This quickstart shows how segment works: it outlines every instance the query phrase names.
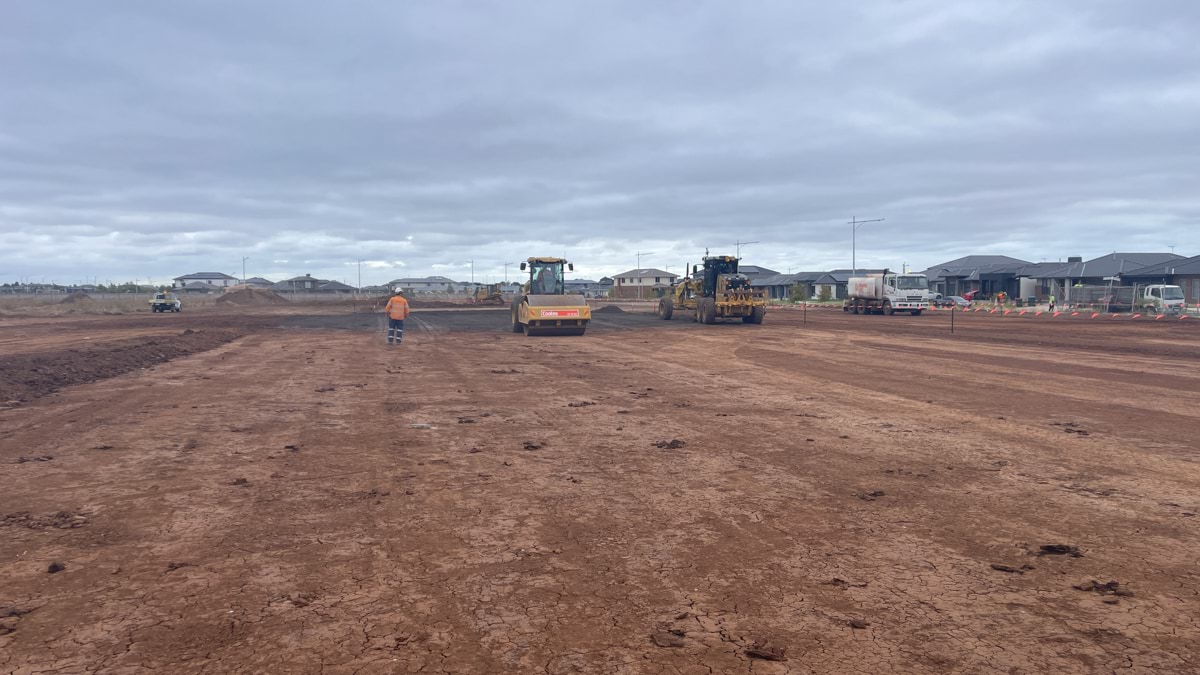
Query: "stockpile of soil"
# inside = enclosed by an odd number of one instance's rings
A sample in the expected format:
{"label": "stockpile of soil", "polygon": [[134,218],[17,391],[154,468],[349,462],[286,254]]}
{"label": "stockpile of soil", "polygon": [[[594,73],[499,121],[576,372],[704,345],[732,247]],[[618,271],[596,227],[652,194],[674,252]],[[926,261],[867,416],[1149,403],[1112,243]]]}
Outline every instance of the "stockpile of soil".
{"label": "stockpile of soil", "polygon": [[81,292],[75,292],[66,296],[60,300],[59,304],[75,304],[84,301],[89,301],[93,299],[88,294]]}
{"label": "stockpile of soil", "polygon": [[409,306],[414,309],[421,308],[425,309],[448,308],[457,308],[469,306],[468,303],[459,303],[447,301],[431,300],[421,300],[409,299]]}
{"label": "stockpile of soil", "polygon": [[627,313],[625,310],[618,306],[614,305],[607,305],[593,311],[592,314],[623,314]]}
{"label": "stockpile of soil", "polygon": [[88,349],[72,349],[46,353],[18,354],[0,357],[0,406],[13,401],[22,402],[51,393],[60,388],[96,381],[214,348],[241,336],[242,332],[234,330],[194,330],[189,329],[179,335],[166,338],[134,339],[107,343]]}
{"label": "stockpile of soil", "polygon": [[216,300],[216,304],[231,304],[243,306],[257,306],[287,303],[287,299],[270,290],[243,287],[243,288],[224,294]]}

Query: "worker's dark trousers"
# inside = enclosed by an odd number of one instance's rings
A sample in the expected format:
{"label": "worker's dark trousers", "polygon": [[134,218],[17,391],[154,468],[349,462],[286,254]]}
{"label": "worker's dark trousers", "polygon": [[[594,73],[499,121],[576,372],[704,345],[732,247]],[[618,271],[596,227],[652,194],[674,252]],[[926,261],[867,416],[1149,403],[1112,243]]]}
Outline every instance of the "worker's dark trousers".
{"label": "worker's dark trousers", "polygon": [[401,319],[393,319],[389,317],[388,323],[387,341],[390,345],[393,341],[398,344],[401,343],[404,329],[404,321]]}

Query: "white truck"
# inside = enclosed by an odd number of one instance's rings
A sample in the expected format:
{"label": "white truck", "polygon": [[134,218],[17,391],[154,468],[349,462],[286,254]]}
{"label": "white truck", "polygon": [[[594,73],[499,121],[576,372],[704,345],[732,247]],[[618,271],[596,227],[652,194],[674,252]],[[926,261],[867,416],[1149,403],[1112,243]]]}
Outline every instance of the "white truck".
{"label": "white truck", "polygon": [[909,312],[914,316],[918,316],[925,310],[929,308],[931,299],[927,279],[923,274],[914,274],[886,272],[882,274],[870,274],[866,276],[848,278],[848,296],[843,305],[843,311],[855,314],[894,314],[898,312]]}
{"label": "white truck", "polygon": [[1177,315],[1182,313],[1186,308],[1185,296],[1181,287],[1174,285],[1149,285],[1142,288],[1142,292],[1138,293],[1138,304],[1140,309],[1153,311],[1159,314]]}

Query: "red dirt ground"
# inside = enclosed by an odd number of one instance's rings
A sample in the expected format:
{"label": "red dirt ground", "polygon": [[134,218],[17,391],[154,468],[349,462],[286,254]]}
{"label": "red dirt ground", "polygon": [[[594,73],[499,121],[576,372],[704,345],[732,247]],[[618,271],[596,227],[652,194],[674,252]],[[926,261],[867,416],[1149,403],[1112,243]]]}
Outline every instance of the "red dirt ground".
{"label": "red dirt ground", "polygon": [[0,323],[0,347],[21,334],[19,357],[48,365],[77,358],[60,339],[71,328],[99,336],[99,349],[117,353],[130,338],[192,328],[243,334],[213,348],[44,396],[0,414],[0,672],[646,673],[1001,672],[1196,672],[1200,654],[1200,472],[1195,455],[1200,423],[1200,325],[963,317],[951,337],[947,317],[851,317],[838,312],[770,313],[764,326],[706,326],[630,313],[601,315],[583,338],[527,338],[509,333],[505,309],[415,312],[402,347],[385,348],[377,317],[312,306],[251,314],[222,310],[155,316]]}

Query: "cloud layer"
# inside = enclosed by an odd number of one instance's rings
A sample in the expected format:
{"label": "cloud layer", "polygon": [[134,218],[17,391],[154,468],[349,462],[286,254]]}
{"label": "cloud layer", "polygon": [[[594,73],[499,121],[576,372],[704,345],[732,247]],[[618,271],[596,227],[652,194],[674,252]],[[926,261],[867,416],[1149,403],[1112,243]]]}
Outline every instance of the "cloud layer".
{"label": "cloud layer", "polygon": [[633,268],[639,250],[644,265],[680,267],[709,248],[724,252],[741,239],[746,261],[785,271],[850,265],[849,218],[887,218],[859,230],[858,264],[922,267],[969,253],[1002,253],[1035,260],[1127,250],[1200,250],[1200,4],[1186,0],[1022,2],[876,1],[815,8],[792,2],[351,2],[315,7],[293,2],[28,2],[8,5],[0,25],[0,239],[0,283],[18,278],[167,278],[194,270],[239,273],[243,255],[250,274],[278,278],[306,273],[355,282],[361,258],[364,284],[435,272],[455,277],[498,278],[505,263],[532,255],[567,254],[585,277]]}

